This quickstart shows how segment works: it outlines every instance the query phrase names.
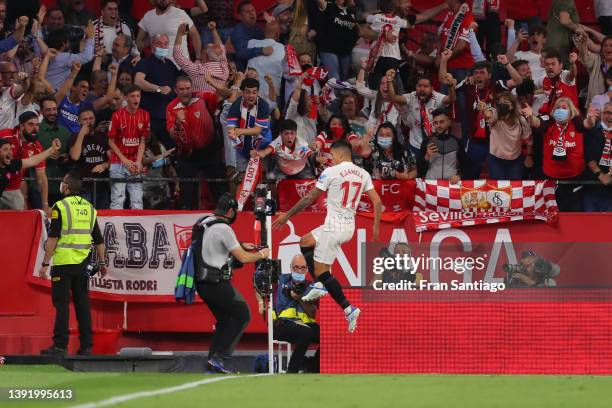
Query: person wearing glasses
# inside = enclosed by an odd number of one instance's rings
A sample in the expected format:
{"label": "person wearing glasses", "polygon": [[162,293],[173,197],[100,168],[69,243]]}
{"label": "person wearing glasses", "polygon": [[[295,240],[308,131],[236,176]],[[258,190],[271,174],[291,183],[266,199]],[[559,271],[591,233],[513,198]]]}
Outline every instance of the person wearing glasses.
{"label": "person wearing glasses", "polygon": [[[289,361],[287,373],[296,373],[304,369],[305,355],[311,343],[319,343],[320,328],[315,319],[318,302],[306,302],[300,299],[312,289],[312,282],[308,281],[306,277],[308,269],[304,255],[298,254],[291,259],[290,272],[280,275],[274,313],[274,339],[281,341],[286,341],[293,344],[295,348]],[[308,369],[309,372],[317,372],[319,351],[317,350],[314,358]]]}

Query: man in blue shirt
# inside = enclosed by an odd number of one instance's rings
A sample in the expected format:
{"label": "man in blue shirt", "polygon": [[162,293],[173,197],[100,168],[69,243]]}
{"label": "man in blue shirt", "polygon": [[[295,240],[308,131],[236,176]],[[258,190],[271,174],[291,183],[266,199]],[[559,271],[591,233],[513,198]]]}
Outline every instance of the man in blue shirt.
{"label": "man in blue shirt", "polygon": [[[301,297],[307,294],[312,289],[312,283],[306,280],[307,264],[303,255],[297,254],[291,261],[291,274],[280,274],[274,316],[275,323],[274,330],[274,339],[282,341],[286,341],[295,345],[295,349],[292,354],[287,369],[287,373],[297,373],[303,366],[306,353],[310,344],[319,342],[320,328],[315,319],[317,303],[301,301]],[[318,350],[308,372],[318,372]]]}
{"label": "man in blue shirt", "polygon": [[77,60],[73,64],[67,80],[60,88],[54,96],[58,105],[58,117],[57,121],[59,125],[66,127],[72,135],[78,133],[81,127],[78,118],[81,108],[86,106],[92,108],[91,103],[86,101],[89,94],[89,82],[83,78],[77,78],[81,65]]}
{"label": "man in blue shirt", "polygon": [[93,24],[90,22],[86,29],[86,44],[84,50],[78,54],[70,53],[68,38],[64,31],[58,31],[52,32],[49,36],[47,44],[50,49],[58,50],[57,52],[51,51],[53,54],[48,66],[46,78],[56,91],[68,78],[72,64],[77,60],[82,66],[94,59],[94,50],[93,39],[94,33]]}
{"label": "man in blue shirt", "polygon": [[231,36],[231,41],[235,49],[235,59],[236,65],[239,71],[245,71],[249,59],[262,55],[271,55],[273,51],[272,47],[265,47],[247,48],[249,40],[254,39],[260,40],[264,39],[264,33],[257,25],[257,12],[250,0],[245,0],[238,5],[237,9],[240,22],[234,26]]}
{"label": "man in blue shirt", "polygon": [[168,148],[175,147],[174,141],[170,138],[166,129],[166,107],[176,96],[173,89],[179,71],[171,60],[167,58],[169,54],[169,40],[167,35],[164,34],[154,35],[152,43],[153,54],[140,60],[135,69],[134,84],[142,90],[141,108],[149,112],[151,120],[151,133],[155,137]]}
{"label": "man in blue shirt", "polygon": [[238,150],[237,161],[237,172],[244,172],[251,155],[251,150],[261,150],[268,146],[272,140],[272,136],[270,128],[270,108],[268,103],[262,98],[258,96],[259,88],[259,81],[253,78],[245,78],[241,83],[242,96],[235,101],[230,108],[227,119],[228,129],[228,135],[234,147]]}

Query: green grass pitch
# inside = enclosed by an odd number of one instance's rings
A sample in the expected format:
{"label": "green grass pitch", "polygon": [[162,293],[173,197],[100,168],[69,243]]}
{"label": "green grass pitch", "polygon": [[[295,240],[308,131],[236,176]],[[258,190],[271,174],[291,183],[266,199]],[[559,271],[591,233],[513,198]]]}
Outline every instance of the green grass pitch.
{"label": "green grass pitch", "polygon": [[[598,376],[551,376],[425,375],[305,375],[249,376],[245,375],[166,394],[139,398],[109,406],[154,408],[161,407],[181,408],[194,407],[232,408],[237,407],[269,408],[278,407],[289,408],[300,407],[331,408],[374,407],[440,407],[493,408],[497,407],[572,408],[610,408],[612,404],[612,377]],[[153,391],[216,377],[211,375],[143,373],[75,373],[56,366],[16,366],[0,365],[0,387],[2,391],[0,407],[35,407],[74,406],[90,403],[98,403],[107,399],[145,391]],[[72,389],[75,395],[74,400],[61,402],[7,402],[7,388],[30,388]]]}

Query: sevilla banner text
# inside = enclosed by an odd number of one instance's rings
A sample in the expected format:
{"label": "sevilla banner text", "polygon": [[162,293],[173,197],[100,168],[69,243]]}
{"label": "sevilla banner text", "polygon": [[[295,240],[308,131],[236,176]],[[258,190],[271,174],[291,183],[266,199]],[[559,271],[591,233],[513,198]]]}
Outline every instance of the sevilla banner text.
{"label": "sevilla banner text", "polygon": [[530,220],[538,220],[550,223],[555,220],[558,212],[554,190],[554,182],[550,180],[542,181],[507,181],[485,180],[462,181],[457,184],[452,184],[446,180],[429,180],[417,179],[414,212],[414,221],[417,232],[443,229],[447,228]]}

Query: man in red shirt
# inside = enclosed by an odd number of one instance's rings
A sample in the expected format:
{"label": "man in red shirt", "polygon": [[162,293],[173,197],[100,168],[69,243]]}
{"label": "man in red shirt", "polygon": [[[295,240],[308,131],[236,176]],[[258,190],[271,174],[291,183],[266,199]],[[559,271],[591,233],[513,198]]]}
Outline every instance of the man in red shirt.
{"label": "man in red shirt", "polygon": [[[19,126],[13,129],[6,129],[0,130],[0,138],[9,140],[13,149],[12,156],[16,159],[26,159],[37,155],[45,150],[37,139],[37,135],[39,130],[39,124],[38,115],[34,112],[29,111],[22,113],[19,117]],[[25,209],[25,200],[21,190],[22,180],[23,182],[24,171],[20,171],[15,177],[11,177],[0,199],[0,209],[8,209],[21,210]],[[35,171],[38,187],[43,205],[43,210],[47,213],[51,212],[48,203],[48,184],[45,161],[43,161],[35,166]]]}
{"label": "man in red shirt", "polygon": [[547,99],[540,109],[540,114],[552,114],[551,108],[560,97],[567,97],[571,99],[575,107],[579,107],[577,89],[575,80],[577,72],[576,62],[578,57],[576,53],[571,53],[569,57],[570,63],[570,70],[564,70],[561,55],[556,49],[550,49],[546,51],[544,59],[544,67],[546,72],[546,76],[543,81],[543,87],[544,93]]}
{"label": "man in red shirt", "polygon": [[[116,111],[112,114],[111,123],[108,133],[111,155],[110,178],[125,178],[140,177],[143,169],[142,162],[145,149],[145,139],[150,137],[150,116],[148,112],[140,108],[141,90],[134,85],[126,87],[124,91],[127,99],[127,106]],[[125,183],[112,182],[111,187],[111,209],[123,209],[124,205],[126,189],[130,196],[130,209],[143,209],[143,191],[141,183]]]}
{"label": "man in red shirt", "polygon": [[[474,63],[470,47],[469,38],[471,27],[475,20],[466,1],[467,0],[446,0],[449,9],[438,32],[440,39],[440,45],[437,59],[436,60],[436,66],[440,66],[440,57],[442,52],[447,49],[452,52],[451,56],[447,64],[448,70],[459,84],[467,77]],[[457,89],[455,117],[465,118],[467,111],[464,91],[461,89]],[[462,131],[462,142],[466,143],[469,132],[467,121],[461,121]],[[448,93],[445,85],[441,91],[446,94]]]}
{"label": "man in red shirt", "polygon": [[[214,124],[212,116],[215,112],[218,101],[218,94],[210,92],[192,92],[193,87],[192,78],[185,76],[180,76],[176,79],[175,88],[176,98],[166,107],[166,120],[167,130],[176,143],[178,151],[176,168],[178,176],[182,178],[198,178],[203,169],[215,161],[211,149],[207,149],[214,139]],[[198,192],[195,183],[181,183],[180,209],[196,209]]]}

